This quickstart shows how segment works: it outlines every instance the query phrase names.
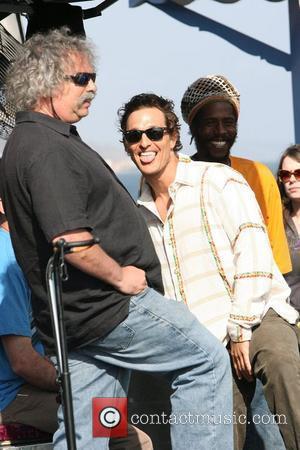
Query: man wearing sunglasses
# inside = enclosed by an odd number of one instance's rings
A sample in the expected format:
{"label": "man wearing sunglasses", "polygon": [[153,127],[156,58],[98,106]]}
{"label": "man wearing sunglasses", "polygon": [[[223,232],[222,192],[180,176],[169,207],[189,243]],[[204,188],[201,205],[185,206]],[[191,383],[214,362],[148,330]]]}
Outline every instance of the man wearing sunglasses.
{"label": "man wearing sunglasses", "polygon": [[[15,259],[10,237],[9,228],[4,211],[1,198],[1,181],[0,184],[0,308],[1,312],[0,331],[0,423],[8,430],[12,429],[12,442],[15,436],[19,441],[24,433],[24,440],[30,440],[29,432],[34,433],[37,440],[46,438],[50,441],[53,434],[57,428],[58,391],[57,374],[55,367],[44,354],[44,349],[38,338],[38,334],[32,317],[31,304],[31,294],[23,274]],[[110,439],[109,450],[123,450],[127,448],[134,450],[153,450],[151,439],[143,432],[132,425],[128,425],[128,435],[123,439]],[[28,431],[27,426],[35,428]]]}
{"label": "man wearing sunglasses", "polygon": [[[229,341],[234,368],[238,378],[252,381],[254,376],[263,380],[265,394],[272,413],[285,415],[286,423],[278,423],[287,449],[300,448],[300,384],[295,387],[294,374],[300,371],[299,345],[300,341],[300,329],[295,325],[298,318],[298,312],[288,304],[290,290],[274,262],[264,222],[253,192],[240,174],[223,164],[215,164],[208,162],[194,162],[190,158],[177,153],[181,148],[178,119],[174,112],[172,102],[154,94],[141,94],[134,97],[119,110],[120,125],[125,149],[143,175],[138,203],[145,219],[162,266],[163,282],[166,296],[186,304],[204,326],[226,345]],[[245,425],[246,415],[236,419]],[[236,442],[236,449],[242,449],[244,443]],[[270,448],[284,448],[280,443]]]}
{"label": "man wearing sunglasses", "polygon": [[[96,236],[101,243],[88,246],[66,256],[69,278],[63,285],[64,315],[69,355],[77,445],[78,449],[96,450],[107,449],[109,434],[117,439],[116,432],[125,431],[105,425],[118,415],[118,411],[105,416],[92,407],[92,397],[99,397],[106,407],[111,406],[107,398],[126,398],[131,369],[162,373],[168,380],[174,390],[171,401],[174,420],[171,427],[173,449],[205,450],[221,446],[226,450],[232,450],[232,425],[204,419],[218,413],[224,422],[232,409],[232,399],[229,358],[221,344],[180,303],[176,308],[164,300],[160,265],[144,220],[131,197],[102,158],[81,140],[73,124],[88,114],[90,104],[96,93],[94,59],[90,46],[83,37],[69,35],[66,30],[54,30],[45,35],[35,35],[24,44],[23,52],[12,66],[7,82],[7,96],[17,110],[16,125],[3,153],[4,185],[4,202],[11,228],[12,239],[17,259],[29,282],[32,292],[33,310],[41,338],[49,351],[53,353],[55,348],[45,281],[45,274],[47,262],[52,253],[52,244],[62,237],[67,241],[89,241]],[[58,412],[59,428],[54,436],[54,450],[65,450],[66,444],[61,407]],[[92,437],[93,412],[97,426],[102,437]],[[122,427],[126,417],[120,411]],[[118,399],[119,404],[124,406],[124,399]]]}

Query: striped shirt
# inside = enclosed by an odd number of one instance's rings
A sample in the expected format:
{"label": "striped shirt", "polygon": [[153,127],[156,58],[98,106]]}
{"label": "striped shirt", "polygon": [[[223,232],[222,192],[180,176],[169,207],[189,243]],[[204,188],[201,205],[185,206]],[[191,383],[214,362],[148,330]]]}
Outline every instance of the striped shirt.
{"label": "striped shirt", "polygon": [[260,323],[267,310],[272,307],[278,314],[291,323],[296,323],[298,314],[287,302],[290,290],[283,278],[273,258],[263,219],[254,194],[240,173],[222,164],[191,161],[189,157],[180,154],[175,181],[168,187],[171,203],[164,224],[160,218],[149,187],[146,182],[142,182],[141,193],[138,203],[145,219],[161,263],[165,295],[178,301],[184,301],[200,322],[225,344],[229,337],[234,341],[239,342],[251,339],[251,328]]}

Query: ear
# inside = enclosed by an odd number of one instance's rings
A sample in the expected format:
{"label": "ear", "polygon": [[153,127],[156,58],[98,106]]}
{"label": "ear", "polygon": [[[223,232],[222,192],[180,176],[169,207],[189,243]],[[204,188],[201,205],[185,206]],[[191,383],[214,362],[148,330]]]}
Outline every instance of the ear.
{"label": "ear", "polygon": [[5,214],[2,201],[0,197],[0,212],[1,214]]}

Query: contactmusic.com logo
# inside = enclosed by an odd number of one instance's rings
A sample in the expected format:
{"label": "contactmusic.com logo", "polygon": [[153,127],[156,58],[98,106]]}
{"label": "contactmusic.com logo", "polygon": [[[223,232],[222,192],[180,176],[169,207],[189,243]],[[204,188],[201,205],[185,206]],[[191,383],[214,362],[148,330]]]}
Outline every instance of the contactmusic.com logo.
{"label": "contactmusic.com logo", "polygon": [[93,418],[93,437],[122,437],[127,436],[127,398],[92,398]]}

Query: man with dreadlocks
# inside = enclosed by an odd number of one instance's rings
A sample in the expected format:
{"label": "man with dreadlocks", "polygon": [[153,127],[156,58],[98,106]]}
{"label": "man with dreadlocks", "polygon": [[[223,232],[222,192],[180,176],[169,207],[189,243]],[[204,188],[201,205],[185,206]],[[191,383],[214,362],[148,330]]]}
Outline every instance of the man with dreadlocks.
{"label": "man with dreadlocks", "polygon": [[237,137],[237,126],[240,108],[240,94],[228,79],[220,75],[208,75],[197,80],[188,87],[182,98],[181,106],[183,118],[188,124],[198,152],[192,156],[192,160],[201,161],[219,162],[230,166],[242,174],[254,192],[262,213],[267,228],[268,234],[276,263],[283,274],[291,271],[291,262],[283,224],[282,209],[280,195],[276,181],[270,170],[264,165],[259,162],[237,157],[231,156],[230,151]]}

